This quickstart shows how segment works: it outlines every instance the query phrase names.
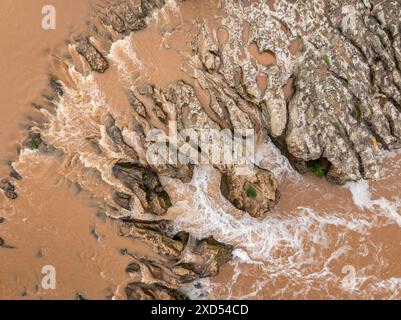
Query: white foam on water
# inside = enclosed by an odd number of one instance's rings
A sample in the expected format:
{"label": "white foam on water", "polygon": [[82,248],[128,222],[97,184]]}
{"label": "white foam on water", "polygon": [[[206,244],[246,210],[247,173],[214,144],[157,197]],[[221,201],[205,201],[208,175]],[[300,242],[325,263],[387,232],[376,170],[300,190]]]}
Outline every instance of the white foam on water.
{"label": "white foam on water", "polygon": [[286,177],[288,177],[295,181],[299,181],[301,175],[295,171],[288,160],[281,152],[273,143],[268,137],[267,140],[262,143],[255,148],[255,164],[264,168],[272,172],[278,181],[282,181]]}
{"label": "white foam on water", "polygon": [[[249,265],[257,266],[260,274],[259,278],[252,285],[252,289],[244,293],[242,300],[259,297],[265,287],[274,284],[275,280],[286,278],[288,282],[271,295],[278,297],[292,292],[294,297],[304,298],[312,288],[321,287],[323,296],[336,298],[331,288],[335,287],[355,295],[360,294],[359,289],[371,277],[362,272],[344,289],[341,285],[344,275],[336,275],[331,268],[332,263],[346,259],[353,252],[363,257],[366,247],[362,246],[358,249],[337,243],[338,239],[343,239],[345,244],[352,233],[364,238],[372,229],[378,226],[374,215],[355,212],[318,212],[311,207],[299,207],[285,214],[273,212],[261,221],[246,215],[235,217],[226,212],[227,203],[217,203],[209,190],[210,185],[216,183],[212,167],[196,167],[191,185],[195,190],[193,200],[176,204],[184,208],[183,214],[175,218],[176,229],[188,231],[198,238],[213,235],[217,240],[234,246],[232,265],[234,270],[230,285],[223,294],[225,298],[238,298],[238,294],[231,291],[244,272],[244,266]],[[397,205],[383,198],[373,201],[369,189],[369,184],[365,181],[346,185],[351,190],[355,204],[362,209],[368,208],[376,214],[383,210],[387,216],[398,222]],[[370,291],[363,294],[366,299],[376,293],[378,289],[372,287]],[[383,283],[391,294],[392,281]],[[211,283],[212,292],[222,292]],[[296,283],[301,289],[293,290]],[[337,237],[331,236],[334,229]],[[303,188],[301,192],[307,192],[307,188]],[[279,155],[277,161],[282,161]]]}
{"label": "white foam on water", "polygon": [[187,202],[178,205],[186,206],[186,214],[176,217],[176,225],[178,229],[189,231],[198,237],[206,237],[212,235],[219,241],[235,245],[237,249],[236,257],[245,263],[265,261],[271,263],[275,261],[274,254],[279,246],[294,253],[294,257],[302,255],[305,257],[309,254],[303,250],[304,243],[308,241],[317,246],[326,246],[328,237],[324,228],[331,225],[363,233],[369,227],[371,222],[358,217],[331,213],[316,213],[313,209],[299,207],[296,211],[284,216],[272,213],[263,220],[254,219],[248,215],[244,215],[240,218],[236,218],[224,211],[223,206],[212,201],[208,193],[208,179],[211,175],[211,167],[206,168],[196,168],[191,184],[196,190],[192,204]]}
{"label": "white foam on water", "polygon": [[357,182],[351,182],[347,183],[346,187],[351,191],[354,203],[359,207],[363,209],[368,209],[374,214],[380,214],[386,217],[390,220],[396,223],[401,227],[401,216],[399,213],[401,206],[401,202],[399,199],[395,201],[391,201],[381,196],[379,199],[372,199],[371,193],[369,189],[369,182],[365,180],[361,180]]}
{"label": "white foam on water", "polygon": [[170,15],[173,14],[181,17],[181,13],[180,9],[175,0],[167,0],[164,6],[159,10],[154,10],[151,15],[146,18],[146,21],[148,25],[151,23],[155,23],[159,25],[163,23],[169,23],[170,19]]}
{"label": "white foam on water", "polygon": [[130,66],[136,66],[140,70],[144,70],[145,68],[144,64],[138,57],[134,48],[132,40],[132,34],[124,38],[113,43],[109,52],[108,57],[112,62],[116,65],[119,72],[126,80],[131,80],[132,74],[132,69],[130,72]]}
{"label": "white foam on water", "polygon": [[176,0],[167,0],[165,5],[164,8],[167,9],[176,14],[178,14],[180,13],[180,9],[178,5],[177,4]]}

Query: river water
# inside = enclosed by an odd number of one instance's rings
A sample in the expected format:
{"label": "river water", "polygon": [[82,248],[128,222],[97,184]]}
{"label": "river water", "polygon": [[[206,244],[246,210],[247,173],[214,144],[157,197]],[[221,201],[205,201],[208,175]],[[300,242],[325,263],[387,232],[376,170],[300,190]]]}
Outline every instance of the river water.
{"label": "river water", "polygon": [[[38,298],[72,299],[79,294],[95,299],[111,298],[120,284],[129,279],[124,269],[130,260],[119,252],[124,248],[144,254],[150,250],[143,244],[119,237],[113,221],[104,217],[104,203],[110,202],[110,187],[125,190],[110,174],[110,169],[117,159],[127,157],[114,149],[109,140],[101,139],[103,149],[110,152],[98,155],[88,142],[88,138],[103,135],[99,119],[107,113],[112,114],[119,126],[129,132],[130,107],[125,95],[126,89],[146,82],[162,88],[177,80],[185,80],[193,85],[198,97],[202,102],[202,91],[194,79],[187,74],[181,54],[189,49],[189,42],[196,29],[194,21],[203,20],[215,33],[218,42],[224,41],[224,30],[219,30],[219,19],[223,15],[217,1],[209,0],[178,3],[168,0],[164,9],[150,18],[148,29],[115,41],[109,52],[110,69],[104,75],[83,75],[75,70],[62,68],[57,62],[66,52],[68,39],[84,29],[90,7],[90,0],[51,1],[57,8],[57,29],[45,31],[41,27],[41,9],[50,1],[34,0],[3,0],[0,9],[1,51],[1,86],[0,177],[6,176],[10,170],[8,163],[12,159],[15,168],[24,178],[16,183],[19,198],[12,202],[0,194],[0,216],[6,219],[0,226],[0,235],[13,249],[0,247],[0,299]],[[263,220],[251,218],[235,209],[219,194],[219,171],[207,166],[198,166],[191,183],[186,184],[168,179],[162,180],[174,204],[167,215],[175,221],[176,230],[187,230],[199,237],[213,236],[218,240],[235,246],[233,261],[225,265],[217,277],[203,280],[202,297],[229,299],[282,299],[401,298],[401,222],[400,199],[401,181],[400,152],[386,153],[383,162],[383,177],[377,181],[350,183],[343,187],[330,185],[323,180],[309,175],[302,176],[295,172],[271,142],[265,141],[257,149],[257,162],[275,173],[282,196],[279,205]],[[64,153],[46,154],[25,150],[18,156],[16,148],[26,132],[26,127],[44,119],[48,124],[43,136]],[[55,114],[41,114],[31,107],[32,102],[40,103],[46,91],[49,73],[68,79],[69,91],[63,98]],[[41,288],[42,268],[47,265],[53,265],[57,271],[57,287],[54,291]],[[263,64],[275,63],[273,55],[261,55],[251,46],[246,50]],[[191,297],[198,297],[199,292],[193,292]]]}

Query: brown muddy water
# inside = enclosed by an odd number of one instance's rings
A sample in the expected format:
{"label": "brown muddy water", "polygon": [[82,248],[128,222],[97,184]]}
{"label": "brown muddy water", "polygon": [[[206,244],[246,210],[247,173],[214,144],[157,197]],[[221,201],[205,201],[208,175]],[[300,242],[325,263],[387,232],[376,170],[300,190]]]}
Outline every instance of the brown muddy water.
{"label": "brown muddy water", "polygon": [[[115,41],[108,56],[112,66],[105,74],[84,76],[75,70],[61,70],[55,61],[67,50],[67,40],[84,28],[91,1],[51,1],[57,8],[57,30],[46,31],[41,28],[41,8],[50,1],[32,0],[3,0],[0,8],[1,42],[1,89],[0,176],[6,176],[10,169],[7,162],[11,160],[24,178],[16,183],[19,198],[11,202],[0,193],[0,215],[6,219],[0,226],[0,235],[11,248],[0,248],[0,299],[74,299],[78,293],[95,300],[118,296],[118,287],[130,278],[124,271],[129,261],[119,251],[124,248],[140,253],[150,251],[144,244],[119,238],[116,226],[108,219],[104,219],[102,201],[110,201],[110,186],[122,188],[108,173],[113,161],[122,157],[106,140],[102,140],[103,148],[111,150],[106,157],[101,157],[91,148],[87,138],[98,135],[101,128],[95,120],[110,112],[121,128],[130,129],[128,121],[131,110],[124,91],[146,82],[162,88],[177,80],[185,80],[193,84],[200,102],[208,99],[190,75],[182,57],[189,49],[189,42],[196,29],[194,21],[204,20],[213,31],[216,43],[224,44],[225,32],[219,28],[220,8],[215,0],[176,2],[170,0],[162,11],[151,18],[148,29]],[[343,187],[333,186],[320,179],[310,176],[301,176],[292,169],[286,160],[270,142],[264,142],[257,150],[257,163],[273,171],[280,182],[281,202],[267,218],[258,220],[238,212],[219,193],[219,172],[209,166],[197,167],[191,183],[187,184],[167,179],[163,182],[174,203],[167,216],[175,220],[176,230],[186,230],[200,237],[213,235],[218,240],[235,246],[233,261],[224,266],[217,277],[202,281],[202,296],[197,292],[189,293],[193,298],[202,297],[217,299],[345,299],[401,299],[401,220],[400,201],[401,179],[400,153],[387,153],[383,160],[383,178],[378,181],[351,183]],[[48,75],[53,72],[59,74],[67,72],[71,90],[61,101],[56,114],[46,114],[49,124],[45,135],[47,140],[65,154],[45,154],[25,150],[18,156],[15,149],[25,133],[24,127],[42,117],[30,107],[46,92]],[[47,265],[55,266],[57,273],[57,286],[54,291],[41,288],[42,268]],[[273,64],[276,58],[269,53],[261,54],[250,44],[243,48],[262,64]],[[266,89],[265,79],[258,79],[261,92]],[[297,44],[291,44],[291,53],[296,54]],[[284,88],[286,97],[291,94],[289,85]]]}

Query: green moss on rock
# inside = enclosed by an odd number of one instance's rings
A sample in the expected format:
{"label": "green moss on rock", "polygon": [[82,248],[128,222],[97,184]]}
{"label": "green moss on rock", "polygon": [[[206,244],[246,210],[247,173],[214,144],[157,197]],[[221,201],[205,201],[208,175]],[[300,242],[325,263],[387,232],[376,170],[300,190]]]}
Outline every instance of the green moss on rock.
{"label": "green moss on rock", "polygon": [[331,61],[329,56],[328,55],[324,55],[323,57],[322,55],[322,59],[327,65],[329,68],[331,65]]}
{"label": "green moss on rock", "polygon": [[255,198],[257,197],[257,193],[256,189],[252,186],[251,185],[247,185],[245,188],[245,190],[247,197],[251,198]]}
{"label": "green moss on rock", "polygon": [[306,162],[307,167],[312,174],[316,176],[321,178],[326,176],[328,170],[328,166],[327,159],[325,162],[325,160],[321,158],[322,159],[313,160]]}

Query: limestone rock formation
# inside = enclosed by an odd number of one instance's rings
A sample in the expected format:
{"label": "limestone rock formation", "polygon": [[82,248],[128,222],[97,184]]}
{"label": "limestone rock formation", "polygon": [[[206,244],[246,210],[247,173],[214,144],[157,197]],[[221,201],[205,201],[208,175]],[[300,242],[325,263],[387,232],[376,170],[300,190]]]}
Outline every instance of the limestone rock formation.
{"label": "limestone rock formation", "polygon": [[222,194],[237,208],[247,212],[254,217],[265,217],[278,202],[280,197],[280,194],[277,188],[277,182],[273,175],[268,171],[260,169],[255,169],[253,172],[247,175],[236,175],[232,172],[229,172],[223,175],[221,185]]}
{"label": "limestone rock formation", "polygon": [[131,163],[117,163],[113,168],[113,173],[116,178],[123,182],[126,186],[132,190],[141,203],[145,211],[157,215],[161,215],[165,214],[168,208],[172,206],[172,204],[169,196],[162,186],[156,173],[149,168],[139,164]]}
{"label": "limestone rock formation", "polygon": [[[232,247],[219,242],[211,237],[203,239],[196,239],[186,232],[181,232],[175,235],[171,234],[171,222],[165,220],[153,221],[143,221],[128,219],[123,224],[121,228],[122,235],[133,238],[142,240],[151,247],[165,259],[157,260],[147,257],[138,257],[132,254],[127,253],[135,259],[127,268],[127,272],[131,274],[139,274],[141,280],[146,283],[150,282],[157,286],[161,283],[168,287],[163,287],[163,293],[166,288],[177,288],[181,285],[205,277],[211,277],[217,275],[221,266],[231,259]],[[126,290],[132,289],[132,283],[126,287]],[[143,289],[142,284],[139,284],[138,291]]]}
{"label": "limestone rock formation", "polygon": [[[327,175],[329,181],[338,183],[365,178],[379,178],[381,150],[398,148],[401,144],[400,95],[401,81],[399,68],[401,57],[399,27],[400,4],[397,0],[383,1],[342,0],[330,1],[319,0],[312,3],[301,1],[275,1],[274,10],[263,2],[247,5],[233,1],[223,1],[227,16],[221,21],[228,33],[228,40],[224,43],[215,43],[207,27],[201,26],[198,54],[189,61],[195,68],[196,76],[203,89],[207,90],[211,98],[209,107],[201,106],[190,85],[182,82],[175,83],[165,92],[161,92],[156,88],[148,93],[154,101],[154,114],[148,115],[148,108],[137,109],[140,116],[154,116],[164,123],[169,119],[168,108],[175,107],[175,118],[180,128],[254,128],[258,131],[265,129],[299,170],[307,167],[301,163],[323,158],[331,162]],[[108,8],[105,23],[110,23],[115,31],[123,34],[129,31],[136,31],[146,26],[145,19],[150,12],[162,6],[162,2],[146,1],[116,1],[115,5]],[[104,72],[108,63],[88,41],[82,41],[76,49],[84,56],[95,71]],[[275,57],[275,63],[264,65],[247,54],[243,54],[245,48],[255,42],[260,53],[271,52]],[[294,78],[292,97],[285,97],[281,88]],[[267,87],[262,93],[255,78],[261,74],[267,78]],[[291,53],[291,44],[298,41],[302,47],[295,55]],[[244,24],[249,26],[248,38],[239,37],[244,33]],[[189,113],[182,111],[184,104]]]}
{"label": "limestone rock formation", "polygon": [[90,43],[89,39],[82,39],[84,40],[79,40],[76,44],[76,49],[79,54],[80,54],[86,59],[90,66],[93,70],[101,73],[105,72],[108,67],[108,63],[107,61],[97,49]]}

